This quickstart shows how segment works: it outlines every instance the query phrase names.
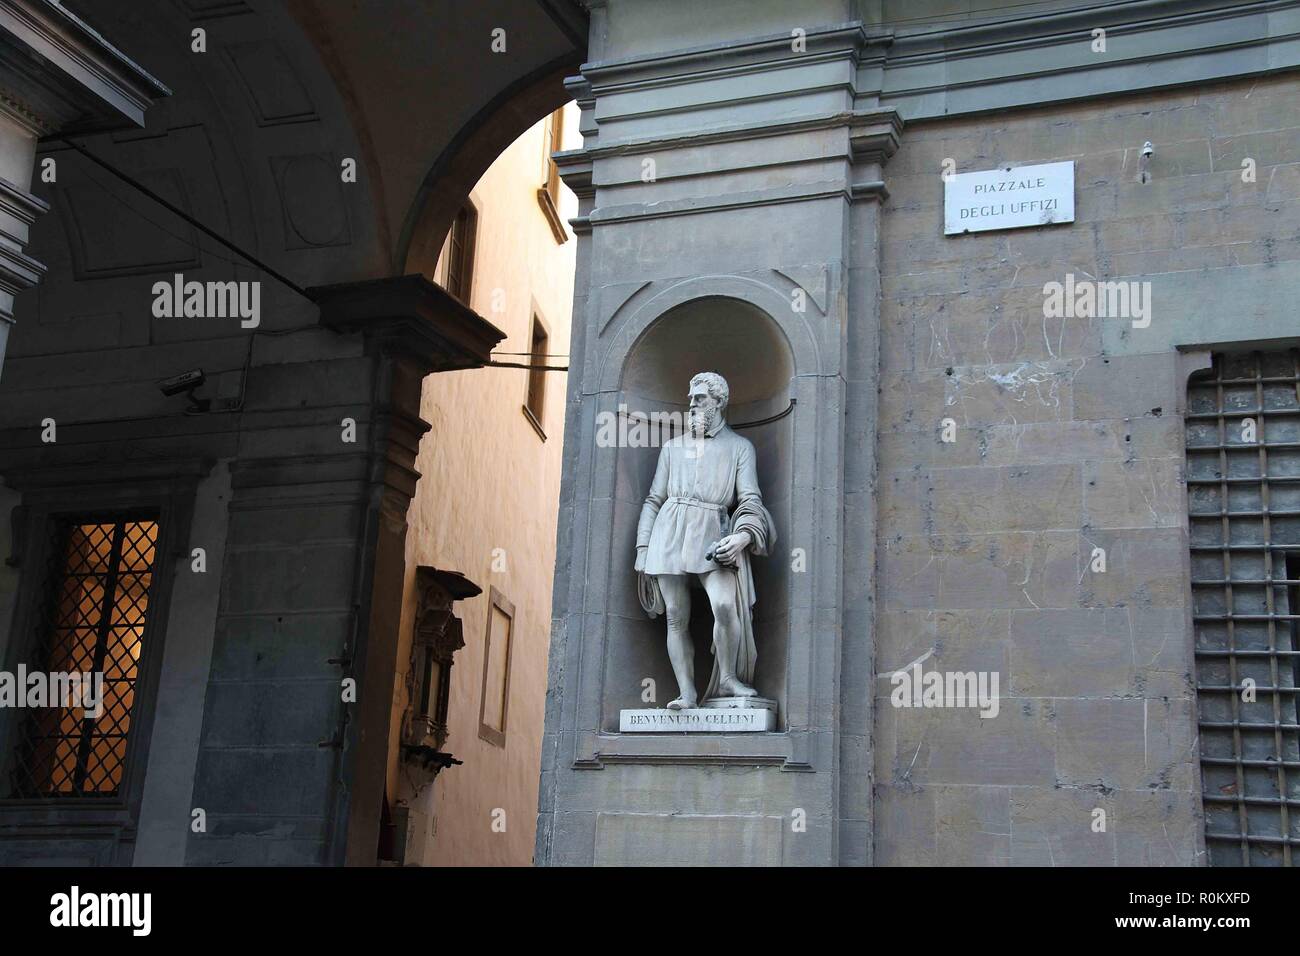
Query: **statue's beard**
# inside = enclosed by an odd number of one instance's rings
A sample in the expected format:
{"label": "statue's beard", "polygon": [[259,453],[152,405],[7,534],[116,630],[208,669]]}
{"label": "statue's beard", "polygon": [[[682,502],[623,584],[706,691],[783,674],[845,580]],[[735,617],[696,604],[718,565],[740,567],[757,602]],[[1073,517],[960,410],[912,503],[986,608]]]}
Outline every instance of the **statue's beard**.
{"label": "statue's beard", "polygon": [[716,421],[717,417],[717,411],[705,411],[697,409],[691,409],[688,413],[688,425],[693,438],[703,438]]}

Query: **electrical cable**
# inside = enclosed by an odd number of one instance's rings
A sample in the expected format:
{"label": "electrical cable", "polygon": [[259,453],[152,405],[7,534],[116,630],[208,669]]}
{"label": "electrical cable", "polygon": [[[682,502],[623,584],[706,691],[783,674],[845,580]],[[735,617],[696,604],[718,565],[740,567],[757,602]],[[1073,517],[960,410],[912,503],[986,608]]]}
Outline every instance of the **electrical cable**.
{"label": "electrical cable", "polygon": [[[137,180],[65,135],[56,138],[95,164],[257,268],[279,281],[314,305],[319,305],[300,285],[223,236]],[[134,214],[166,234],[199,252],[234,266],[241,264],[206,248],[172,231],[124,200],[87,171],[85,176],[107,195]],[[235,413],[243,410],[248,375],[251,369],[254,340],[257,335],[278,336],[319,329],[315,325],[276,330],[255,330],[251,332],[244,365],[242,369],[240,398],[232,407],[216,410],[215,413]],[[482,367],[499,367],[568,372],[568,366],[536,365],[489,360]],[[498,353],[505,355],[532,355],[535,353]],[[215,412],[205,410],[202,414],[211,414]],[[188,410],[185,414],[200,414]]]}

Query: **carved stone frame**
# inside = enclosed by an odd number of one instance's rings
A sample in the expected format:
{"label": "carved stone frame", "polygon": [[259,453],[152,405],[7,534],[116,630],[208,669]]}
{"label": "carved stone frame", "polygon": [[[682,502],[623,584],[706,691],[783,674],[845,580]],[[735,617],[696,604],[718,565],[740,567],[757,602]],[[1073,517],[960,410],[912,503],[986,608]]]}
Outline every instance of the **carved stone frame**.
{"label": "carved stone frame", "polygon": [[[515,638],[515,607],[500,591],[491,586],[488,610],[486,617],[482,685],[480,700],[478,736],[489,743],[504,748],[508,723],[508,713],[510,694],[511,661]],[[494,608],[501,611],[511,622],[504,666],[504,681],[502,693],[501,729],[493,728],[485,722],[493,630],[493,612]]]}
{"label": "carved stone frame", "polygon": [[[212,461],[197,460],[13,470],[6,477],[7,484],[23,493],[10,563],[21,568],[20,583],[3,665],[11,673],[28,654],[38,616],[39,576],[49,557],[48,523],[63,516],[145,509],[158,513],[159,532],[155,564],[123,779],[117,795],[111,798],[0,799],[0,846],[9,841],[42,841],[47,855],[51,841],[68,840],[92,847],[99,843],[97,863],[130,865],[143,795],[165,645],[171,595],[177,564],[189,561],[190,532],[197,484],[211,469]],[[7,773],[21,713],[0,715],[0,767]]]}
{"label": "carved stone frame", "polygon": [[[622,734],[601,729],[605,649],[617,620],[607,613],[612,584],[606,577],[619,565],[609,550],[618,545],[593,530],[612,526],[612,515],[600,511],[612,493],[613,473],[602,478],[595,464],[594,439],[583,443],[578,466],[586,474],[591,510],[574,536],[586,567],[597,570],[599,581],[574,573],[583,593],[571,597],[585,625],[575,637],[582,645],[572,750],[564,757],[574,769],[599,769],[607,763],[772,765],[795,772],[830,768],[829,726],[817,714],[831,705],[825,691],[834,682],[816,676],[830,659],[817,648],[837,645],[840,626],[833,596],[824,589],[838,586],[838,570],[831,570],[824,580],[801,574],[790,579],[787,691],[782,730],[759,734]],[[808,316],[790,313],[790,292],[801,284],[775,269],[760,273],[706,276],[641,284],[602,326],[609,340],[593,373],[592,395],[583,405],[593,422],[578,433],[595,436],[595,415],[616,413],[624,365],[639,341],[658,320],[676,306],[711,297],[734,298],[762,310],[784,335],[793,363],[794,488],[816,486],[814,466],[833,476],[843,473],[834,410],[842,407],[843,381],[822,366],[838,361],[829,343],[818,341],[827,326],[818,303],[835,300],[820,288],[811,296]],[[809,559],[828,569],[837,569],[841,554],[839,505],[836,496],[796,497],[791,500],[792,520],[800,527],[814,529],[807,537],[818,544]],[[839,276],[832,274],[821,277],[835,293]]]}
{"label": "carved stone frame", "polygon": [[[465,646],[462,623],[453,610],[453,602],[482,593],[478,587],[454,572],[444,572],[429,566],[419,566],[416,570],[417,607],[408,673],[410,677],[410,701],[403,741],[414,747],[427,746],[430,741],[434,750],[441,750],[447,738],[451,670],[455,652]],[[429,705],[426,712],[421,712],[420,697],[424,687],[424,657],[427,653],[440,664],[438,687],[428,689]]]}

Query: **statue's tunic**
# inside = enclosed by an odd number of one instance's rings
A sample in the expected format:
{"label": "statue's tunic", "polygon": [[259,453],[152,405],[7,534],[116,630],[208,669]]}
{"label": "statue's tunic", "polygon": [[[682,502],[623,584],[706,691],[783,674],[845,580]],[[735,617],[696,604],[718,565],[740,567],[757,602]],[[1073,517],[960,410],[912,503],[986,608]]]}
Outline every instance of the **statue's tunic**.
{"label": "statue's tunic", "polygon": [[[754,446],[720,421],[700,440],[684,436],[672,439],[662,447],[652,485],[641,513],[637,531],[637,547],[648,546],[644,573],[651,582],[659,575],[722,572],[735,588],[735,606],[739,612],[740,630],[729,665],[730,672],[746,685],[753,681],[756,653],[751,612],[756,596],[749,555],[767,555],[775,544],[776,532],[772,519],[763,504],[757,481]],[[752,544],[740,553],[734,571],[705,558],[708,547],[727,533],[748,532]],[[703,698],[708,701],[719,694],[722,669],[714,646],[714,668]],[[653,602],[662,607],[662,598]]]}
{"label": "statue's tunic", "polygon": [[655,476],[640,516],[637,531],[637,547],[648,546],[644,573],[651,575],[702,573],[717,570],[719,565],[705,557],[709,546],[731,531],[728,515],[732,508],[752,502],[761,506],[753,445],[720,421],[702,440],[679,435],[662,445]]}

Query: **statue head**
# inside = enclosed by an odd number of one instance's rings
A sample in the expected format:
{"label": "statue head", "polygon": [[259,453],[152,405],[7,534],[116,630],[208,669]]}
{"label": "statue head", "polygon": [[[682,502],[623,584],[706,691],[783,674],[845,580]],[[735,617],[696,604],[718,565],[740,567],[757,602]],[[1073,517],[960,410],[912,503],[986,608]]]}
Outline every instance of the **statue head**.
{"label": "statue head", "polygon": [[729,399],[729,386],[722,376],[714,372],[701,372],[692,377],[689,387],[689,400],[688,423],[691,435],[698,438],[712,430],[715,424],[724,419],[725,412]]}

